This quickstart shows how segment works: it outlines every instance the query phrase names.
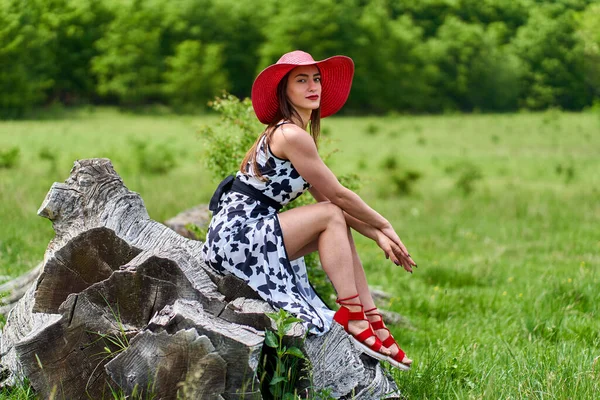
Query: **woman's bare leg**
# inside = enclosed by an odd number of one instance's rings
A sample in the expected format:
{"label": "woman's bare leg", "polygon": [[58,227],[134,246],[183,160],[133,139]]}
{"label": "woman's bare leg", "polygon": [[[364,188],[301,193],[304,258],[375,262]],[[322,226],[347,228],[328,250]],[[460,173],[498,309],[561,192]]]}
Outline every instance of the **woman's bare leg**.
{"label": "woman's bare leg", "polygon": [[[366,310],[377,307],[376,306],[370,292],[362,263],[358,255],[352,235],[351,230],[347,227],[347,233],[351,251],[355,283],[359,296],[361,302]],[[300,249],[295,253],[289,254],[292,260],[318,250],[318,240],[315,240]],[[390,335],[384,328],[379,330],[375,331],[379,338],[383,341]],[[394,345],[389,348],[392,357],[396,355],[399,351],[398,346]],[[379,320],[379,316],[366,316],[370,321],[374,322]],[[402,362],[408,365],[412,363],[411,359],[405,357]]]}
{"label": "woman's bare leg", "polygon": [[[348,230],[342,210],[333,204],[328,202],[319,203],[300,207],[278,214],[286,250],[291,259],[299,257],[305,251],[313,249],[316,242],[322,266],[336,290],[338,297],[343,298],[351,297],[359,293],[354,276],[354,263],[351,246],[348,234]],[[351,333],[357,334],[369,327],[369,323],[365,321],[350,321],[348,328]],[[360,306],[347,306],[353,312],[360,311]],[[376,338],[368,338],[366,344],[371,345]],[[389,350],[381,349],[382,354],[389,354]],[[357,298],[355,303],[360,304]]]}
{"label": "woman's bare leg", "polygon": [[[365,310],[374,309],[376,306],[370,292],[362,263],[358,255],[350,229],[348,229],[348,235],[352,253],[355,280],[361,302],[364,306]],[[390,334],[386,329],[380,329],[375,331],[380,340],[385,340]],[[387,349],[389,349],[393,358],[399,351],[399,347],[397,345],[393,345]],[[372,323],[377,321],[381,318],[375,315],[367,316],[367,317]],[[401,361],[409,366],[412,360],[406,357]]]}

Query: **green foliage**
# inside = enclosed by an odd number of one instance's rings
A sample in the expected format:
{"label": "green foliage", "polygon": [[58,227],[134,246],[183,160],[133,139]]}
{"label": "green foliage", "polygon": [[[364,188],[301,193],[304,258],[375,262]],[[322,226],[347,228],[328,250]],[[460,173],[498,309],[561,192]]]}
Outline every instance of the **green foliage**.
{"label": "green foliage", "polygon": [[103,36],[96,43],[99,53],[92,61],[92,70],[98,80],[97,90],[100,95],[107,96],[115,96],[121,104],[136,104],[149,100],[162,100],[161,79],[165,69],[165,58],[172,49],[167,46],[169,36],[176,34],[179,27],[175,22],[178,16],[175,11],[175,2],[164,2],[156,0],[136,0],[124,3],[114,19],[109,24]]}
{"label": "green foliage", "polygon": [[0,75],[0,118],[13,118],[20,117],[33,106],[41,104],[45,99],[45,90],[52,87],[53,83],[50,71],[53,65],[52,45],[55,35],[44,22],[49,7],[44,0],[34,0],[27,2],[16,0],[0,0],[0,64],[2,68]]}
{"label": "green foliage", "polygon": [[185,228],[195,236],[196,240],[204,241],[206,238],[207,232],[207,228],[202,228],[197,225],[193,223],[189,223],[185,225]]}
{"label": "green foliage", "polygon": [[227,79],[222,68],[222,46],[214,44],[204,46],[198,41],[186,40],[177,45],[174,56],[168,57],[166,61],[167,67],[164,89],[169,102],[176,107],[195,106],[202,105],[215,96],[218,92],[227,88]]}
{"label": "green foliage", "polygon": [[577,34],[582,43],[582,49],[585,59],[584,63],[585,81],[588,86],[594,94],[597,102],[600,102],[600,25],[597,21],[600,21],[600,4],[595,4],[591,3],[586,9],[575,16],[577,25]]}
{"label": "green foliage", "polygon": [[221,114],[221,120],[215,127],[206,125],[201,128],[200,133],[204,141],[204,161],[208,170],[212,172],[212,176],[215,181],[219,181],[229,175],[234,175],[239,170],[239,166],[246,153],[257,139],[257,133],[264,129],[254,114],[250,100],[246,98],[242,101],[230,94],[223,94],[223,96],[216,99],[210,104],[212,108]]}
{"label": "green foliage", "polygon": [[131,140],[131,144],[133,148],[132,154],[133,154],[137,162],[138,170],[150,174],[165,174],[177,166],[177,160],[174,150],[166,143],[149,142],[138,140]]}
{"label": "green foliage", "polygon": [[85,1],[72,0],[0,0],[0,63],[5,67],[0,77],[0,118],[18,118],[32,115],[31,108],[58,102],[62,104],[107,103],[135,107],[152,103],[167,104],[178,111],[195,111],[223,88],[241,98],[249,95],[254,75],[286,52],[296,49],[308,50],[317,60],[340,53],[352,57],[356,67],[352,92],[344,111],[361,113],[471,111],[507,111],[519,108],[542,109],[552,106],[578,110],[591,105],[600,96],[598,34],[598,3],[591,0],[570,0],[547,2],[531,0],[500,1],[494,0],[411,0],[399,2],[390,0],[318,0],[307,3],[293,2],[283,7],[275,0],[244,2],[233,0],[96,0]]}
{"label": "green foliage", "polygon": [[483,175],[480,168],[472,162],[466,160],[458,162],[447,167],[445,171],[455,177],[455,181],[454,183],[455,187],[465,195],[469,195],[474,191],[476,182],[482,179]]}
{"label": "green foliage", "polygon": [[94,75],[90,73],[91,67],[91,60],[99,54],[95,44],[103,35],[109,22],[115,18],[115,10],[111,9],[110,4],[112,0],[91,0],[87,1],[71,0],[53,0],[48,2],[50,10],[44,16],[49,29],[55,35],[52,46],[53,63],[49,71],[53,80],[53,85],[48,92],[51,99],[56,99],[65,104],[74,104],[91,100],[96,92],[96,82]]}
{"label": "green foliage", "polygon": [[20,147],[16,146],[6,150],[0,150],[0,169],[9,169],[14,168],[17,164],[19,160],[20,152]]}
{"label": "green foliage", "polygon": [[305,356],[299,348],[293,345],[287,345],[283,342],[285,336],[295,324],[302,322],[299,318],[294,317],[285,310],[280,309],[277,313],[265,313],[275,323],[275,331],[265,330],[265,345],[275,352],[264,352],[258,373],[263,387],[263,391],[268,388],[274,399],[297,399],[296,387],[298,382],[301,378],[300,374],[301,370],[301,362],[305,360]]}
{"label": "green foliage", "polygon": [[27,380],[19,384],[12,387],[4,387],[0,389],[0,400],[34,400],[38,398],[33,389]]}
{"label": "green foliage", "polygon": [[365,132],[369,135],[375,135],[380,132],[380,128],[378,125],[371,123],[369,124],[368,124],[365,130]]}
{"label": "green foliage", "polygon": [[380,166],[383,171],[383,180],[380,185],[378,192],[378,197],[383,198],[402,196],[410,196],[414,191],[414,186],[422,177],[421,172],[413,169],[402,167],[398,162],[398,154],[389,154],[381,160]]}
{"label": "green foliage", "polygon": [[533,109],[544,109],[548,107],[556,106],[566,109],[580,109],[592,102],[591,93],[586,89],[584,67],[584,57],[582,47],[575,32],[576,27],[574,13],[570,11],[557,12],[556,7],[549,6],[537,8],[531,11],[527,24],[519,28],[515,37],[510,45],[515,54],[523,62],[524,71],[522,80],[523,92],[521,99],[521,105],[526,108]]}

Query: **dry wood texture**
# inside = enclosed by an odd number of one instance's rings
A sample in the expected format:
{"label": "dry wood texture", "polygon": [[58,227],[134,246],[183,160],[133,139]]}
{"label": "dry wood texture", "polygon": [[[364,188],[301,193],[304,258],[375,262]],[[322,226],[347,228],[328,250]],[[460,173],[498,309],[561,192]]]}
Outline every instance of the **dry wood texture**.
{"label": "dry wood texture", "polygon": [[[49,244],[40,270],[10,285],[22,291],[31,285],[9,314],[0,342],[2,384],[7,385],[26,377],[43,399],[55,391],[57,398],[98,398],[109,395],[110,388],[120,388],[126,393],[152,393],[165,400],[179,396],[192,399],[262,399],[257,370],[263,348],[264,332],[272,323],[264,314],[273,310],[237,277],[216,275],[202,260],[201,242],[188,239],[150,218],[139,195],[128,190],[108,159],[77,160],[66,183],[54,183],[37,214],[52,221],[56,236]],[[374,360],[356,351],[342,328],[335,325],[328,334],[319,337],[308,336],[301,346],[309,361],[312,389],[329,388],[336,398],[374,399],[399,397],[396,385]],[[305,330],[299,324],[288,339],[300,342]]]}

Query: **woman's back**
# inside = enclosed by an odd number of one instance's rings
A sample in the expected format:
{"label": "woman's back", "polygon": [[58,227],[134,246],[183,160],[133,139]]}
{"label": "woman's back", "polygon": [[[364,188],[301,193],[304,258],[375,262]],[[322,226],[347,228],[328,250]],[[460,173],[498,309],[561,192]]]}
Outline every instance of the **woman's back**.
{"label": "woman's back", "polygon": [[246,166],[246,174],[238,171],[235,178],[257,189],[283,206],[298,197],[310,188],[310,184],[306,182],[294,167],[290,161],[277,157],[271,150],[270,145],[264,146],[266,136],[264,133],[258,144],[256,158],[259,170],[265,179],[260,179],[255,173],[249,161]]}

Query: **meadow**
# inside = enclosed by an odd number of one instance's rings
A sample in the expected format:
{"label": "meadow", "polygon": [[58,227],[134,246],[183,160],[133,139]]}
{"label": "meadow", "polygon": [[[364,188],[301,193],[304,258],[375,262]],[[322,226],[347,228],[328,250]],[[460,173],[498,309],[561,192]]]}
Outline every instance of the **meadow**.
{"label": "meadow", "polygon": [[[408,323],[391,327],[396,338],[415,363],[411,372],[392,371],[404,395],[416,399],[592,399],[600,397],[600,272],[600,115],[596,113],[569,113],[553,110],[540,113],[365,117],[333,117],[323,121],[323,154],[335,151],[329,158],[330,167],[338,174],[357,173],[361,180],[360,196],[390,220],[419,266],[412,275],[386,260],[376,244],[355,234],[357,246],[372,286],[390,293],[392,298],[380,305],[403,315]],[[109,157],[128,188],[141,194],[151,217],[161,222],[187,208],[208,202],[218,177],[210,176],[202,160],[201,126],[218,120],[215,115],[193,116],[130,114],[107,108],[78,109],[36,121],[0,121],[0,274],[5,281],[39,264],[53,232],[50,222],[35,215],[53,181],[65,181],[76,158]],[[9,153],[17,147],[20,151],[11,163]]]}

